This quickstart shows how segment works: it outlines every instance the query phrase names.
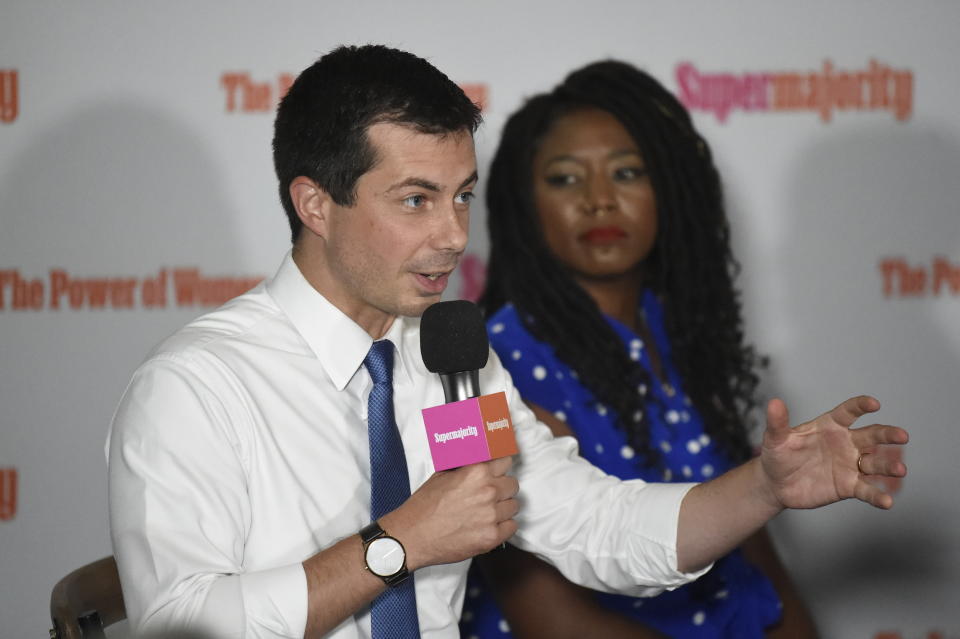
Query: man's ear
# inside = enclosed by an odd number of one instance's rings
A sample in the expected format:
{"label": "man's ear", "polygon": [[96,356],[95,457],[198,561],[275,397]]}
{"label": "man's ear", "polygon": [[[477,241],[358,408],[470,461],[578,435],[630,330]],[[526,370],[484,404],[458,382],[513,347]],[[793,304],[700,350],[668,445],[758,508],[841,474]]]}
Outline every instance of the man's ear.
{"label": "man's ear", "polygon": [[332,206],[335,204],[329,194],[314,181],[304,176],[299,176],[292,180],[289,187],[289,191],[293,205],[301,222],[308,230],[321,237],[327,239]]}

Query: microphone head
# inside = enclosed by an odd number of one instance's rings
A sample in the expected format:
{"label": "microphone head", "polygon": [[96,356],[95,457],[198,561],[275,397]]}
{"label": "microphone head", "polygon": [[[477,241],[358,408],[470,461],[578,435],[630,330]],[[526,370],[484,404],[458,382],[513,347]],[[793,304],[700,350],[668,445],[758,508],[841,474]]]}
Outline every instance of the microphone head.
{"label": "microphone head", "polygon": [[426,309],[421,318],[421,354],[427,369],[432,372],[442,374],[449,374],[482,369],[486,365],[489,353],[488,339],[481,312],[475,304],[466,300],[456,300],[436,303]]}

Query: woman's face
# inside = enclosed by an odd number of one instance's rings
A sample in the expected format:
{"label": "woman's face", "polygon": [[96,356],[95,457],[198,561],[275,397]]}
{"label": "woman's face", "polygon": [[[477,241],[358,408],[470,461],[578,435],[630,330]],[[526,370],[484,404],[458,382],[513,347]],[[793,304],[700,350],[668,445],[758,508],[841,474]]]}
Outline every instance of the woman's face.
{"label": "woman's face", "polygon": [[608,112],[597,109],[581,109],[559,117],[547,132],[534,157],[533,170],[535,203],[548,246],[556,257],[573,272],[574,277],[581,282],[639,277],[642,263],[653,247],[657,229],[656,200],[640,150],[622,124]]}

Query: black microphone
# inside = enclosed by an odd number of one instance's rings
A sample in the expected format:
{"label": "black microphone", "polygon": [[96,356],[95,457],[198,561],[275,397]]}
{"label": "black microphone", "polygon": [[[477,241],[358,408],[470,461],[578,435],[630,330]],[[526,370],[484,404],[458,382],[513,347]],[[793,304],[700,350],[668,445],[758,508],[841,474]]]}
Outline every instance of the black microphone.
{"label": "black microphone", "polygon": [[[480,397],[479,370],[488,364],[489,343],[481,312],[475,304],[466,300],[456,300],[436,303],[427,308],[421,319],[421,355],[428,370],[440,375],[445,397],[445,405],[422,410],[435,469],[439,471],[464,465],[517,454],[517,445],[504,392]],[[450,413],[451,404],[478,397],[470,406],[476,413],[476,419],[464,421],[464,412]],[[505,548],[505,542],[489,552]]]}
{"label": "black microphone", "polygon": [[489,344],[483,319],[478,306],[466,300],[456,300],[436,303],[427,308],[421,318],[421,355],[428,370],[440,376],[446,404],[480,396],[479,372],[487,363],[489,352]]}
{"label": "black microphone", "polygon": [[435,470],[439,471],[516,454],[517,447],[505,391],[480,396],[479,370],[488,364],[489,346],[486,331],[480,311],[472,302],[462,300],[437,303],[427,308],[421,319],[421,354],[427,369],[440,375],[446,403],[421,410]]}

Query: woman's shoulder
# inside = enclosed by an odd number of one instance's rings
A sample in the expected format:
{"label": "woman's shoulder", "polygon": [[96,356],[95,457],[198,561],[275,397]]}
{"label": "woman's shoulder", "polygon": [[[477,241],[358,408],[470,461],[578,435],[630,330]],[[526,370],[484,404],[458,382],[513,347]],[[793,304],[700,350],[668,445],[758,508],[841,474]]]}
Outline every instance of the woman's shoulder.
{"label": "woman's shoulder", "polygon": [[500,355],[504,349],[510,348],[531,346],[539,342],[524,323],[521,318],[520,313],[511,303],[502,307],[488,319],[486,325],[491,344]]}
{"label": "woman's shoulder", "polygon": [[505,362],[518,359],[521,353],[531,358],[540,360],[544,364],[554,364],[558,362],[555,345],[547,342],[536,336],[531,326],[535,320],[529,317],[524,318],[521,311],[512,304],[507,304],[490,317],[487,322],[487,330],[491,346]]}
{"label": "woman's shoulder", "polygon": [[552,345],[544,342],[534,336],[529,327],[522,319],[518,310],[512,305],[507,305],[498,310],[486,323],[492,349],[496,352],[504,366],[512,376],[519,391],[526,397],[528,393],[546,389],[555,390],[555,386],[569,368],[559,360]]}
{"label": "woman's shoulder", "polygon": [[507,303],[499,309],[487,319],[486,325],[488,330],[491,334],[499,334],[505,331],[512,331],[516,329],[523,329],[522,324],[519,319],[519,313],[513,304]]}

